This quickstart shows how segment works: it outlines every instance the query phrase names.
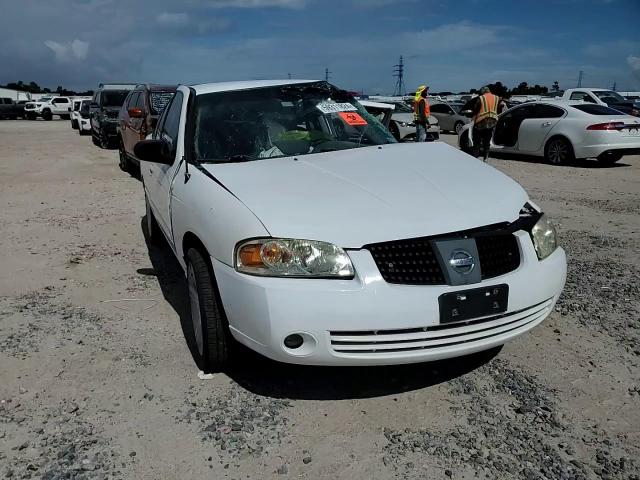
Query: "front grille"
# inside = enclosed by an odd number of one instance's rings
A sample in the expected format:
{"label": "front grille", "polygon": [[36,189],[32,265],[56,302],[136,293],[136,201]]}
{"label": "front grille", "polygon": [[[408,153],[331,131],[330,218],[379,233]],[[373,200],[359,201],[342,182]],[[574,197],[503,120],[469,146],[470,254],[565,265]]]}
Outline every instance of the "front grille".
{"label": "front grille", "polygon": [[[386,242],[368,245],[364,247],[369,250],[384,280],[389,283],[413,285],[442,285],[446,284],[443,268],[439,262],[432,246],[432,237],[418,238]],[[480,231],[475,238],[483,280],[493,278],[515,270],[520,264],[520,255],[517,238],[511,233]]]}
{"label": "front grille", "polygon": [[107,117],[112,118],[118,118],[119,114],[119,112],[117,111],[106,111],[105,114]]}
{"label": "front grille", "polygon": [[517,239],[513,234],[501,234],[503,235],[480,236],[476,238],[476,246],[478,250],[479,258],[481,267],[482,279],[489,279],[515,270],[520,264],[520,254]]}
{"label": "front grille", "polygon": [[552,298],[522,310],[479,319],[474,319],[461,322],[413,328],[385,330],[329,331],[332,350],[341,356],[366,357],[376,357],[394,353],[410,353],[428,350],[437,353],[454,347],[481,341],[485,342],[497,337],[521,333],[539,323],[550,313],[553,302]]}
{"label": "front grille", "polygon": [[404,240],[375,244],[365,247],[370,251],[383,278],[389,283],[423,285],[437,285],[445,283],[445,278],[429,239]]}

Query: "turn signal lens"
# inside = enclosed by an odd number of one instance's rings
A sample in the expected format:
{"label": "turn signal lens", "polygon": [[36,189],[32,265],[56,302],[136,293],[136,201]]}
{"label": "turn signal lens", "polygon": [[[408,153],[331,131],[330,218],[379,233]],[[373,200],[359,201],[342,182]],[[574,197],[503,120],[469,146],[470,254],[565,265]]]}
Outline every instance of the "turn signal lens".
{"label": "turn signal lens", "polygon": [[269,239],[250,240],[239,245],[236,250],[236,269],[240,272],[256,275],[281,277],[350,278],[354,277],[354,269],[351,261],[345,250],[330,243],[310,240],[284,239]]}
{"label": "turn signal lens", "polygon": [[259,267],[264,266],[263,262],[260,255],[260,245],[253,244],[243,246],[238,252],[238,257],[243,265],[254,267]]}

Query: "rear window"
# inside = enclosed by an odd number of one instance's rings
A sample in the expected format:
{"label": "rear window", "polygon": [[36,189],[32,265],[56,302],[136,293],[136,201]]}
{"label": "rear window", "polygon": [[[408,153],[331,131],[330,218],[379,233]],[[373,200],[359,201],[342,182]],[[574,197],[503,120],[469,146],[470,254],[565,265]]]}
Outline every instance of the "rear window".
{"label": "rear window", "polygon": [[164,109],[173,97],[176,92],[169,92],[153,91],[149,93],[150,103],[150,109],[152,114],[160,115]]}
{"label": "rear window", "polygon": [[584,105],[573,105],[572,107],[586,113],[594,115],[610,116],[611,115],[622,115],[623,113],[617,110],[605,106],[592,104],[586,104]]}

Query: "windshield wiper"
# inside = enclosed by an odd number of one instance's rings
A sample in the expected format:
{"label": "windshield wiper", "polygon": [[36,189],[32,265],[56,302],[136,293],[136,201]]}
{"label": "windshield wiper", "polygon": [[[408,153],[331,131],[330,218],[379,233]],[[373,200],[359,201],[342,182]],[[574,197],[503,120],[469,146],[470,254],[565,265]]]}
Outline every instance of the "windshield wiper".
{"label": "windshield wiper", "polygon": [[247,155],[241,154],[232,155],[225,157],[221,159],[201,159],[197,161],[200,163],[238,163],[250,161],[255,160],[255,158]]}

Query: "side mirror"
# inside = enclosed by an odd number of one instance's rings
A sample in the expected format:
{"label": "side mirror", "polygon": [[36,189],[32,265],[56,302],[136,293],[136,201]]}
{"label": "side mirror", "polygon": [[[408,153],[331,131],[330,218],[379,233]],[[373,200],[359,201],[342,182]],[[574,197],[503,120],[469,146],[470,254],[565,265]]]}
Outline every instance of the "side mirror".
{"label": "side mirror", "polygon": [[165,141],[160,139],[151,139],[149,140],[143,140],[138,142],[134,147],[134,154],[139,160],[169,165],[173,164],[174,158],[170,157],[169,147]]}
{"label": "side mirror", "polygon": [[130,118],[144,118],[144,114],[143,110],[137,107],[132,108],[128,109],[128,114]]}

